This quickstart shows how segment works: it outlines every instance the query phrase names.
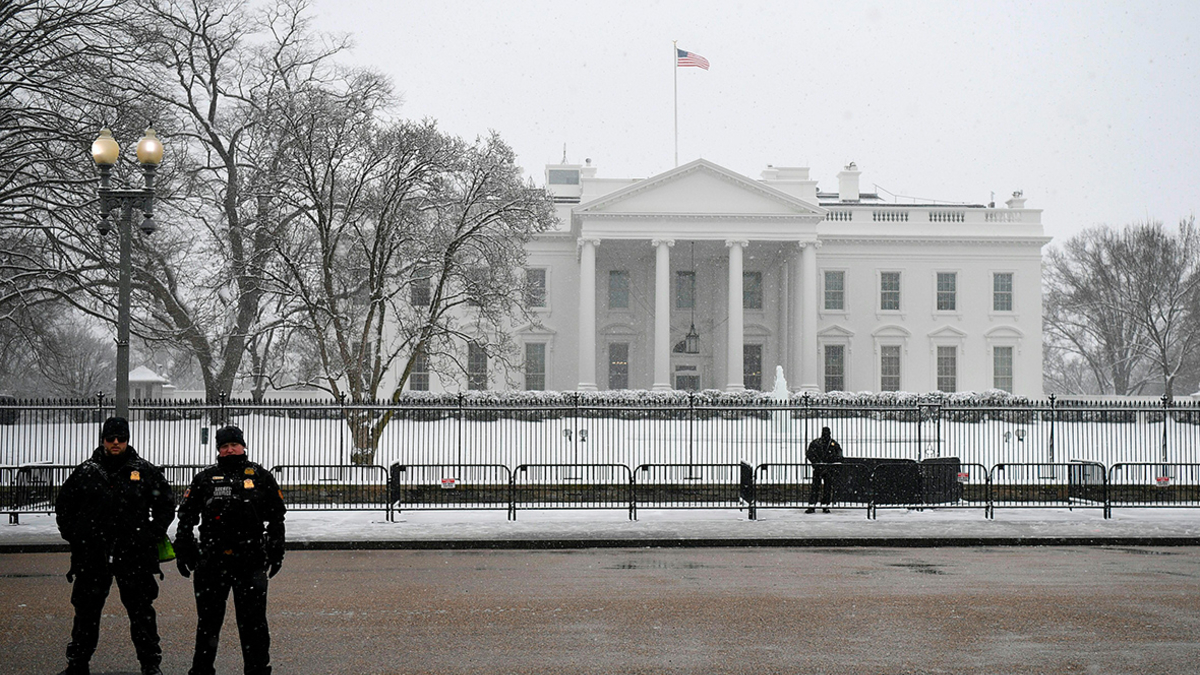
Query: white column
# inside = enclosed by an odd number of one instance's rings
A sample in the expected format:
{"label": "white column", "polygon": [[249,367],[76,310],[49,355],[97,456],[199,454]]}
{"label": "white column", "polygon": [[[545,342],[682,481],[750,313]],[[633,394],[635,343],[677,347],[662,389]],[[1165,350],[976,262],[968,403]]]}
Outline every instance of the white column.
{"label": "white column", "polygon": [[791,251],[788,257],[789,283],[789,311],[790,327],[788,343],[788,377],[793,389],[802,391],[805,380],[803,376],[803,350],[804,340],[803,289],[801,269],[801,257],[805,244],[800,242],[797,247]]}
{"label": "white column", "polygon": [[820,242],[809,242],[804,245],[802,253],[803,301],[803,333],[801,389],[807,391],[820,391],[821,374],[819,366],[817,338],[818,314],[818,283],[816,249],[820,246]]}
{"label": "white column", "polygon": [[675,240],[665,239],[656,239],[651,242],[656,247],[655,323],[654,344],[654,382],[651,390],[660,391],[671,390],[670,371],[670,250]]}
{"label": "white column", "polygon": [[744,391],[743,354],[744,328],[743,293],[743,248],[749,244],[745,241],[727,240],[726,245],[729,249],[728,313],[727,360],[727,380],[726,391]]}
{"label": "white column", "polygon": [[587,391],[597,391],[596,363],[596,248],[599,243],[599,239],[580,239],[581,254],[580,261],[579,333],[578,337],[579,357],[578,373],[579,381],[577,389]]}

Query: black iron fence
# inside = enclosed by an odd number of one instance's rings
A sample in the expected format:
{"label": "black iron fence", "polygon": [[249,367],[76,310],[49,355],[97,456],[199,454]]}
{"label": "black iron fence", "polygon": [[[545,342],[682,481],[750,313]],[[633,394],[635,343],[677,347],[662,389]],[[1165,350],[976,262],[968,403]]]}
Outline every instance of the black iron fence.
{"label": "black iron fence", "polygon": [[[529,508],[628,508],[632,518],[639,508],[750,508],[792,507],[807,504],[812,467],[804,461],[804,447],[827,426],[845,450],[838,504],[864,507],[872,518],[877,508],[952,505],[984,508],[989,517],[995,507],[1056,506],[1096,508],[1200,505],[1200,407],[1195,402],[1107,403],[1048,401],[1005,405],[946,402],[847,404],[806,398],[719,405],[700,395],[635,405],[598,396],[563,396],[536,405],[455,397],[388,403],[211,402],[135,401],[131,406],[132,445],[147,459],[161,466],[180,495],[195,471],[215,460],[214,429],[229,422],[243,428],[252,460],[278,469],[288,504],[295,510],[425,508],[496,508],[510,513]],[[67,473],[96,448],[100,422],[113,411],[104,398],[85,401],[21,401],[0,407],[0,505],[9,513],[47,510]]]}

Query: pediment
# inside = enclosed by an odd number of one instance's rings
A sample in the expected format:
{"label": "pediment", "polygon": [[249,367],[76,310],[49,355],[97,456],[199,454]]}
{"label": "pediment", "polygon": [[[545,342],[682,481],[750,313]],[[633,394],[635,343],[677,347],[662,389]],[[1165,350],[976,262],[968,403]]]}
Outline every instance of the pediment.
{"label": "pediment", "polygon": [[875,338],[907,338],[911,337],[911,332],[902,326],[895,324],[886,324],[877,328],[872,334]]}
{"label": "pediment", "polygon": [[1000,325],[989,330],[985,333],[985,337],[989,339],[1020,339],[1024,337],[1024,333],[1017,327],[1008,325]]}
{"label": "pediment", "polygon": [[850,329],[839,324],[835,324],[818,331],[817,336],[823,338],[852,338],[855,333]]}
{"label": "pediment", "polygon": [[946,325],[948,326],[943,326],[927,334],[929,338],[958,339],[964,339],[967,335],[965,332],[952,326]]}
{"label": "pediment", "polygon": [[819,219],[825,216],[825,209],[738,174],[706,160],[701,159],[646,179],[577,207],[573,212],[578,216],[617,216],[662,214],[706,216],[794,217]]}
{"label": "pediment", "polygon": [[634,326],[621,322],[613,322],[606,325],[599,329],[598,334],[608,336],[636,336],[639,332]]}

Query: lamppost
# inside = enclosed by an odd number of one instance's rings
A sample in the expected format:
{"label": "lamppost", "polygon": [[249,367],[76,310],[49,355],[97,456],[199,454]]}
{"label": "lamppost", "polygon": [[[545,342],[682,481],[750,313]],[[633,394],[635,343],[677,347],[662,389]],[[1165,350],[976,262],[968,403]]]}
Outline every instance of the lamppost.
{"label": "lamppost", "polygon": [[154,179],[155,173],[163,157],[163,147],[152,128],[148,128],[137,146],[137,159],[142,168],[144,188],[117,189],[111,186],[112,169],[119,159],[120,148],[109,129],[102,129],[99,136],[92,144],[91,152],[100,174],[99,192],[101,219],[97,226],[102,237],[113,230],[112,212],[118,209],[117,222],[119,242],[119,281],[118,304],[115,415],[128,418],[129,404],[129,337],[131,290],[131,249],[133,212],[136,208],[144,215],[140,228],[147,236],[157,229],[153,219]]}

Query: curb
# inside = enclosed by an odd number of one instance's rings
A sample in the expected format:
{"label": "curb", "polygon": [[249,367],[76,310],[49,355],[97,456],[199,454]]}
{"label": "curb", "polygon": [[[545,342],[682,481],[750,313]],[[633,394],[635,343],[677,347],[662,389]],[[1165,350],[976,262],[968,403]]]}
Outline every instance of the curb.
{"label": "curb", "polygon": [[[287,544],[288,551],[464,550],[552,550],[612,548],[914,548],[1069,546],[1099,547],[1112,546],[1143,547],[1200,547],[1200,537],[1179,537],[1088,536],[1082,537],[841,537],[775,538],[697,538],[503,539],[392,540],[374,541],[294,541]],[[0,554],[43,553],[59,553],[70,552],[67,544],[32,543],[28,544],[0,544]]]}

